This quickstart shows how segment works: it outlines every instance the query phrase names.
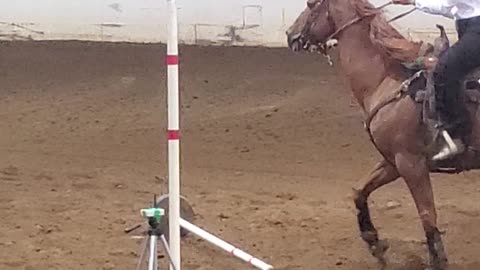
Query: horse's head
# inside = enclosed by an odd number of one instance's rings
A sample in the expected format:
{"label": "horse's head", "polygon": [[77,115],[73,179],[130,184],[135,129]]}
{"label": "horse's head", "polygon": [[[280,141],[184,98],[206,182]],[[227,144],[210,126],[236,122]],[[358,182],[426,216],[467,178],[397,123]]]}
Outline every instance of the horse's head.
{"label": "horse's head", "polygon": [[293,51],[308,50],[311,45],[325,44],[329,38],[335,31],[335,26],[330,15],[330,7],[329,0],[307,0],[307,6],[304,10],[286,32],[288,41],[288,45]]}

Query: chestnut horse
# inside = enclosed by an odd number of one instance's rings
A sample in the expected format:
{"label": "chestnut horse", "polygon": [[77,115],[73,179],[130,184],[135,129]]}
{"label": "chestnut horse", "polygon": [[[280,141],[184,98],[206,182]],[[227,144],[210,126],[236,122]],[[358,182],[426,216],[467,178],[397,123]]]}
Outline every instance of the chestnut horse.
{"label": "chestnut horse", "polygon": [[413,198],[425,232],[428,248],[430,269],[441,270],[447,269],[448,263],[447,256],[442,243],[442,237],[437,225],[437,216],[430,176],[431,172],[448,172],[447,168],[455,168],[454,172],[458,172],[480,168],[480,112],[478,102],[469,102],[468,107],[472,123],[469,132],[467,148],[464,152],[450,160],[444,161],[432,161],[432,152],[428,146],[428,129],[422,117],[424,111],[422,103],[415,99],[415,95],[411,95],[405,85],[411,79],[411,74],[402,63],[417,59],[422,49],[422,43],[410,42],[388,23],[380,9],[373,6],[366,0],[309,0],[307,6],[287,32],[289,47],[295,51],[306,49],[311,45],[325,44],[329,39],[334,38],[338,41],[338,59],[343,72],[350,84],[353,94],[364,113],[366,128],[374,145],[383,156],[383,160],[378,163],[355,191],[354,202],[358,212],[357,217],[361,237],[367,244],[372,254],[385,266],[384,254],[388,248],[386,241],[380,239],[369,213],[368,196],[377,189],[398,179],[403,178]]}

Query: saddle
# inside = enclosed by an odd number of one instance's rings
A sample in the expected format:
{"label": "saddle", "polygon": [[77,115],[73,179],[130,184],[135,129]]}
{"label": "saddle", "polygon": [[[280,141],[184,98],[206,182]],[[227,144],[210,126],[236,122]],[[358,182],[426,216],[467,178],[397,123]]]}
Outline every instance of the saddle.
{"label": "saddle", "polygon": [[[434,148],[439,147],[437,139],[439,135],[439,113],[436,104],[437,100],[433,79],[433,72],[424,69],[416,64],[404,64],[406,71],[410,74],[410,78],[404,83],[405,90],[410,97],[418,103],[422,104],[423,113],[422,118],[427,130],[426,144],[429,145],[430,152],[434,152]],[[477,108],[480,103],[480,66],[464,78],[458,91],[459,97],[466,109],[473,103]],[[429,44],[420,56],[428,56],[438,57],[449,48],[450,44],[443,25],[436,25],[440,31],[440,35],[435,40],[433,45]],[[471,127],[463,127],[457,130],[458,136],[463,138],[466,144],[468,145],[469,136],[471,132]]]}

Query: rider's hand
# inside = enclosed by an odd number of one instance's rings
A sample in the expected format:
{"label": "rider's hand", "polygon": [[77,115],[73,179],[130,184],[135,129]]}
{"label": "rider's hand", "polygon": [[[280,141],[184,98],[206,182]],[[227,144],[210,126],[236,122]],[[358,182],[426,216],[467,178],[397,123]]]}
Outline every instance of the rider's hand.
{"label": "rider's hand", "polygon": [[423,69],[430,71],[434,69],[438,62],[438,59],[434,57],[419,57],[417,60],[417,65],[418,65]]}
{"label": "rider's hand", "polygon": [[429,70],[433,70],[437,64],[438,63],[438,59],[434,57],[424,57],[424,59],[423,61],[425,69]]}
{"label": "rider's hand", "polygon": [[392,1],[394,4],[405,5],[411,5],[415,4],[415,0],[394,0]]}

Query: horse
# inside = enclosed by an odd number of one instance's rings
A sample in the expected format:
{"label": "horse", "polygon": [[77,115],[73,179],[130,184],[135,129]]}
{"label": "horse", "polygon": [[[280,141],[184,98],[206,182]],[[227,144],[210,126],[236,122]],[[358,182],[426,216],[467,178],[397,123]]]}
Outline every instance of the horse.
{"label": "horse", "polygon": [[[408,40],[388,22],[382,9],[374,6],[366,0],[309,0],[306,7],[286,32],[288,45],[291,50],[296,51],[308,50],[312,45],[321,48],[327,41],[333,38],[337,40],[338,60],[342,71],[350,85],[351,90],[365,118],[364,124],[371,141],[383,158],[374,167],[354,188],[353,202],[357,211],[357,219],[360,235],[372,254],[381,263],[382,269],[386,267],[385,254],[389,247],[388,241],[381,239],[371,219],[368,203],[369,196],[378,189],[403,177],[413,199],[424,230],[428,249],[428,269],[445,270],[448,266],[448,260],[442,240],[442,234],[437,224],[437,216],[430,174],[435,173],[456,173],[480,169],[480,121],[478,75],[468,82],[477,82],[465,100],[471,122],[466,149],[461,153],[447,160],[437,161],[432,158],[432,131],[424,117],[428,102],[421,98],[430,84],[423,70],[413,72],[404,65],[421,56],[432,52],[433,45]],[[461,93],[467,93],[466,89],[462,89]]]}

